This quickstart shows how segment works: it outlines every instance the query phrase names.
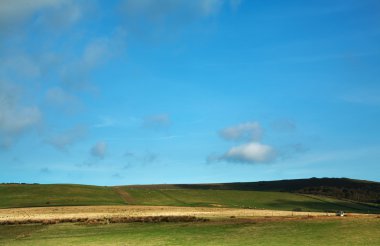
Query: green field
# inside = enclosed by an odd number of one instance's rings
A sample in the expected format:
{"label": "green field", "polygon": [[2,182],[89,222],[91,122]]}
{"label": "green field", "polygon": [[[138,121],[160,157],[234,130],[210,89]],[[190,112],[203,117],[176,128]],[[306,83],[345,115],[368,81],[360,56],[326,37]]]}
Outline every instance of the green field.
{"label": "green field", "polygon": [[354,212],[365,212],[370,211],[375,212],[380,210],[374,208],[352,202],[329,198],[314,196],[308,196],[297,194],[282,192],[243,191],[229,190],[197,190],[161,189],[131,189],[125,186],[124,190],[132,197],[129,204],[144,205],[158,205],[181,206],[216,206],[246,208],[271,209],[278,210],[289,210],[300,209],[303,211],[329,211],[342,210]]}
{"label": "green field", "polygon": [[380,218],[351,218],[329,219],[322,219],[283,221],[242,221],[236,220],[187,223],[139,223],[96,225],[65,224],[45,225],[0,226],[0,245],[129,245],[267,245],[352,245],[380,245]]}
{"label": "green field", "polygon": [[[84,223],[68,223],[49,225],[38,224],[16,225],[0,225],[0,245],[157,245],[335,245],[380,245],[380,217],[349,217],[341,218],[333,217],[305,219],[288,219],[284,218],[262,219],[220,218],[205,222],[137,223],[111,224],[102,224],[92,225]],[[375,204],[361,204],[357,202],[313,195],[307,195],[285,192],[261,191],[194,189],[165,186],[147,186],[143,187],[125,186],[111,187],[79,185],[15,185],[5,184],[0,186],[0,208],[44,206],[99,205],[150,205],[249,208],[281,210],[326,211],[343,210],[349,212],[371,212],[380,213],[380,208]]]}
{"label": "green field", "polygon": [[248,191],[232,190],[213,190],[191,189],[160,189],[154,186],[149,189],[139,189],[127,186],[117,187],[90,186],[84,185],[39,185],[0,185],[0,208],[21,207],[48,206],[95,205],[121,205],[125,204],[142,205],[192,206],[221,207],[248,208],[284,210],[321,211],[330,211],[343,210],[349,212],[376,213],[380,213],[380,208],[375,206],[362,204],[350,201],[346,201],[318,196],[304,195],[292,193],[282,192]]}
{"label": "green field", "polygon": [[0,185],[0,208],[19,207],[51,206],[78,205],[106,205],[125,204],[121,197],[117,194],[113,188],[109,187],[96,186],[78,185],[37,185]]}

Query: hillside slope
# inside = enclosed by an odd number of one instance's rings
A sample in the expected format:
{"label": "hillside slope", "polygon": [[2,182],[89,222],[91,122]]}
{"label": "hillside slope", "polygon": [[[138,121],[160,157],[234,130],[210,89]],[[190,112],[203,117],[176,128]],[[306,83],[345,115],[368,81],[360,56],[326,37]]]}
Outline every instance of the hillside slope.
{"label": "hillside slope", "polygon": [[285,180],[271,181],[249,182],[225,183],[195,184],[156,185],[128,186],[132,188],[143,189],[149,188],[170,189],[179,189],[226,190],[258,191],[272,191],[298,193],[304,194],[319,195],[337,198],[340,199],[346,199],[361,202],[380,203],[380,183],[376,182],[343,178],[313,178],[309,179],[301,179]]}
{"label": "hillside slope", "polygon": [[[339,199],[322,195],[308,194],[300,194],[299,191],[319,191],[310,187],[311,181],[318,185],[323,179],[317,180],[311,179],[304,182],[305,186],[301,186],[302,180],[290,180],[266,182],[243,183],[180,185],[153,185],[131,186],[118,186],[112,187],[81,185],[59,184],[42,185],[36,184],[0,184],[0,208],[15,207],[54,206],[95,205],[123,205],[127,204],[140,205],[198,206],[250,208],[303,211],[330,211],[343,210],[348,212],[375,213],[380,213],[380,208],[379,204],[352,201],[347,199]],[[368,182],[372,193],[374,184],[379,184],[374,182]],[[325,182],[323,188],[329,184]],[[362,186],[361,191],[366,191]],[[352,189],[358,189],[355,185]]]}
{"label": "hillside slope", "polygon": [[341,200],[319,196],[297,194],[285,192],[244,191],[234,190],[213,190],[191,189],[159,189],[155,188],[147,189],[139,189],[127,187],[122,187],[125,193],[129,193],[130,204],[143,205],[156,205],[179,206],[198,206],[231,207],[280,210],[307,211],[332,211],[343,210],[349,212],[369,212],[376,213],[380,212],[380,208],[373,207],[363,204],[358,204],[354,202]]}
{"label": "hillside slope", "polygon": [[111,205],[124,204],[123,199],[116,193],[112,187],[93,186],[85,185],[55,184],[49,184],[45,185],[37,184],[0,184],[0,208],[15,207],[53,206],[78,205]]}

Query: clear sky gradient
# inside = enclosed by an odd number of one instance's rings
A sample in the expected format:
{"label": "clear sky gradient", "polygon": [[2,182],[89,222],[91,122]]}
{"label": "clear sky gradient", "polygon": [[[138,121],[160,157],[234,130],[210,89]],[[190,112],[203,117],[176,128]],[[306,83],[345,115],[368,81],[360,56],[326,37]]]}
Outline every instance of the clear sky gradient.
{"label": "clear sky gradient", "polygon": [[77,183],[104,185],[162,183],[232,182],[319,177],[345,177],[380,181],[380,2],[376,0],[325,0],[315,1],[293,0],[286,1],[272,0],[130,0],[108,1],[40,0],[1,0],[0,5],[0,182]]}

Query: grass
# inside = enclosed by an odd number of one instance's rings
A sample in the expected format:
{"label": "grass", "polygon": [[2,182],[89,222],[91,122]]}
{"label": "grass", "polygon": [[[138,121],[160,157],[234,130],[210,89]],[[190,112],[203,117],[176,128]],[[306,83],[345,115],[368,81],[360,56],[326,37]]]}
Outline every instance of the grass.
{"label": "grass", "polygon": [[156,186],[149,189],[139,189],[127,186],[111,187],[79,185],[35,185],[0,185],[0,208],[21,207],[48,206],[96,205],[121,205],[125,204],[142,205],[194,206],[245,208],[251,208],[281,210],[326,211],[330,211],[343,210],[349,212],[380,212],[380,207],[378,207],[330,198],[315,196],[283,192],[250,191],[230,190],[181,189],[160,189]]}
{"label": "grass", "polygon": [[45,225],[0,226],[0,245],[129,245],[270,245],[352,245],[380,245],[380,218],[335,218],[330,219],[295,220],[289,221],[241,221],[232,219],[227,221],[214,221],[198,223],[139,223],[96,225],[66,224]]}
{"label": "grass", "polygon": [[24,207],[47,206],[81,205],[107,205],[124,204],[123,199],[110,187],[80,185],[52,185],[0,185],[0,208],[15,207]]}
{"label": "grass", "polygon": [[300,209],[303,211],[329,211],[343,210],[349,212],[375,212],[380,210],[375,208],[353,202],[315,196],[307,196],[298,194],[282,192],[245,191],[227,190],[194,190],[188,189],[184,190],[176,189],[132,189],[124,186],[124,190],[134,199],[129,203],[139,205],[158,205],[181,206],[215,206],[230,207],[287,210]]}

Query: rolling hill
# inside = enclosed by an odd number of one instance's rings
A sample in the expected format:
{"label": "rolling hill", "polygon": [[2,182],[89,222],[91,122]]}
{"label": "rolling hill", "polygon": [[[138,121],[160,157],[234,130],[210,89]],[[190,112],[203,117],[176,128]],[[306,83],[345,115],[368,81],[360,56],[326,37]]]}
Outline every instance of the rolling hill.
{"label": "rolling hill", "polygon": [[182,189],[225,190],[257,191],[266,191],[287,192],[304,194],[319,195],[341,199],[354,200],[352,201],[375,203],[380,203],[380,183],[371,181],[350,179],[346,178],[312,178],[308,179],[301,179],[285,180],[271,181],[249,182],[225,183],[195,184],[156,185],[149,185],[129,186],[129,187],[145,189],[146,188],[175,189]]}
{"label": "rolling hill", "polygon": [[[147,185],[117,186],[112,187],[81,185],[59,184],[0,184],[0,208],[19,207],[48,206],[93,205],[123,205],[127,204],[140,205],[196,206],[227,207],[283,210],[306,211],[330,211],[343,210],[349,212],[380,213],[380,206],[376,203],[377,191],[379,183],[374,182],[344,179],[305,179],[301,180],[289,180],[242,183],[206,184]],[[361,202],[338,196],[342,193],[330,191],[341,191],[345,194],[343,189],[365,194],[368,199]]]}
{"label": "rolling hill", "polygon": [[21,207],[52,206],[81,205],[111,205],[124,204],[123,199],[116,193],[112,187],[93,186],[85,185],[55,184],[0,184],[0,208]]}

